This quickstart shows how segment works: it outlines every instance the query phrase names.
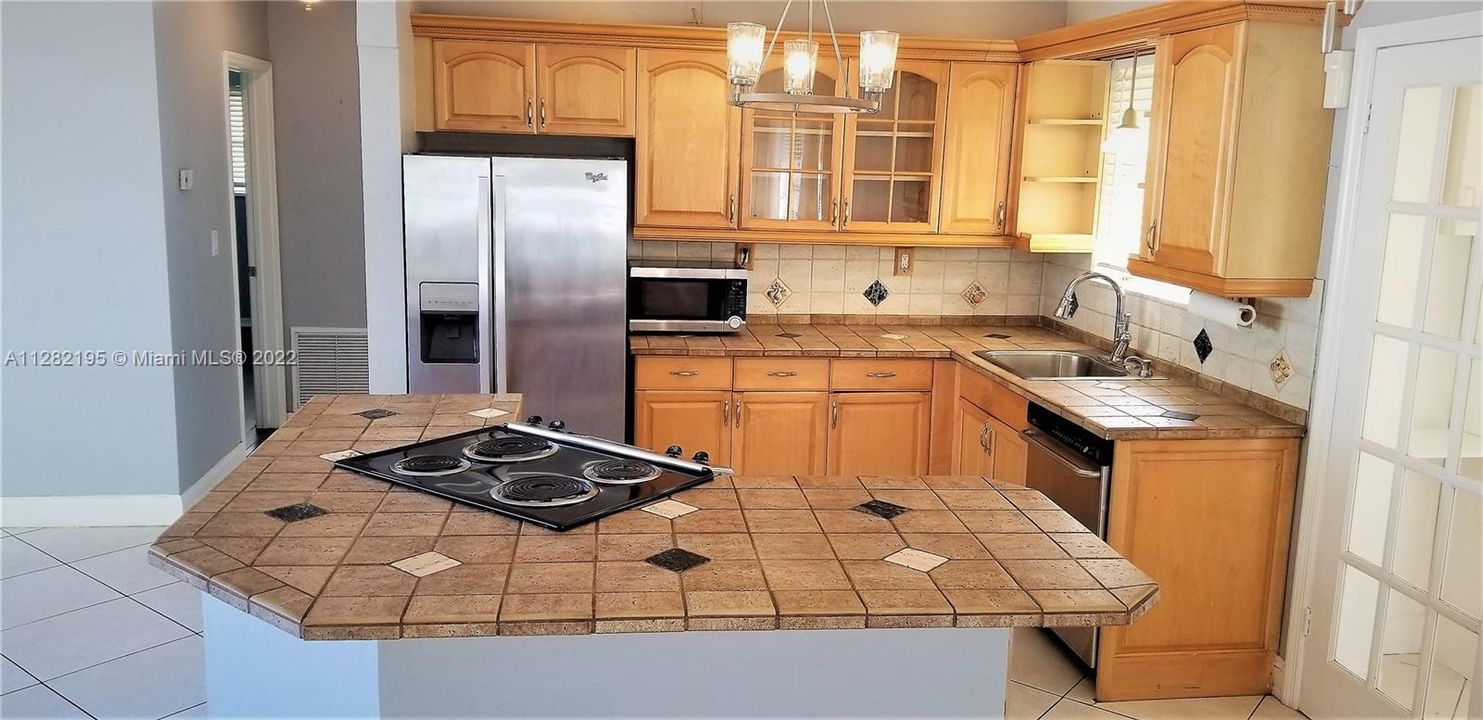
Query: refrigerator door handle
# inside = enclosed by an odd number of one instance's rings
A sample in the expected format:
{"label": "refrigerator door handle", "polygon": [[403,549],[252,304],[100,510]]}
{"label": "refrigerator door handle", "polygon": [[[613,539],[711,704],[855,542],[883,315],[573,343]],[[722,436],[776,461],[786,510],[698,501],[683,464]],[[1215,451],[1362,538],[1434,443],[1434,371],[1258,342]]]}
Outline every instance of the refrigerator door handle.
{"label": "refrigerator door handle", "polygon": [[490,178],[486,175],[479,175],[478,182],[477,240],[478,244],[478,282],[480,290],[478,296],[478,323],[479,393],[491,393],[492,377],[489,369],[493,346],[493,316],[490,293],[486,291],[490,287],[491,247]]}
{"label": "refrigerator door handle", "polygon": [[493,295],[494,315],[493,319],[494,333],[494,393],[510,393],[508,385],[508,322],[506,308],[506,250],[507,240],[506,177],[496,173],[493,177]]}

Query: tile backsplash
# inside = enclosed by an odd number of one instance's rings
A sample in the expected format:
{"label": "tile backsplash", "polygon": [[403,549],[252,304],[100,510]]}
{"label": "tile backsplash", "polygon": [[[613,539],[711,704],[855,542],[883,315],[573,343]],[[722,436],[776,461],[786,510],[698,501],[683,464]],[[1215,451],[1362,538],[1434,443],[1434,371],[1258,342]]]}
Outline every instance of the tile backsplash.
{"label": "tile backsplash", "polygon": [[[807,314],[954,316],[1038,315],[1041,302],[1041,257],[1011,249],[915,248],[912,275],[893,275],[893,249],[869,246],[782,244],[755,244],[753,268],[749,283],[748,313],[753,316]],[[645,260],[703,259],[731,260],[736,252],[732,243],[637,241],[630,248],[630,257]]]}
{"label": "tile backsplash", "polygon": [[[1184,304],[1133,293],[1128,294],[1128,311],[1132,316],[1133,349],[1138,353],[1160,359],[1235,387],[1303,409],[1308,409],[1317,352],[1317,339],[1324,283],[1317,279],[1311,297],[1299,299],[1258,299],[1256,320],[1250,328],[1230,328],[1189,313]],[[1111,338],[1115,303],[1111,290],[1099,283],[1085,283],[1077,289],[1078,311],[1066,324],[1106,340]],[[1090,257],[1085,255],[1046,256],[1043,272],[1043,295],[1039,314],[1051,318],[1062,291],[1075,276],[1089,267]],[[1194,341],[1203,329],[1213,349],[1202,361]]]}

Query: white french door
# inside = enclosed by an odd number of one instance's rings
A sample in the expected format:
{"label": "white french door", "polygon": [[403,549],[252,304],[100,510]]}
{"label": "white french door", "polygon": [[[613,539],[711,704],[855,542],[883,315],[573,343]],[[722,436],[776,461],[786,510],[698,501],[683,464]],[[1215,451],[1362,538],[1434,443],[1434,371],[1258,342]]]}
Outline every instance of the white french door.
{"label": "white french door", "polygon": [[1368,717],[1467,718],[1483,712],[1477,684],[1480,598],[1480,473],[1483,469],[1480,303],[1483,251],[1478,238],[1483,176],[1483,45],[1475,31],[1451,32],[1451,39],[1381,47],[1374,52],[1368,130],[1363,137],[1351,237],[1335,274],[1344,274],[1324,312],[1338,327],[1337,341],[1324,347],[1338,367],[1326,449],[1317,497],[1321,500],[1307,640],[1303,650],[1299,708],[1315,719]]}

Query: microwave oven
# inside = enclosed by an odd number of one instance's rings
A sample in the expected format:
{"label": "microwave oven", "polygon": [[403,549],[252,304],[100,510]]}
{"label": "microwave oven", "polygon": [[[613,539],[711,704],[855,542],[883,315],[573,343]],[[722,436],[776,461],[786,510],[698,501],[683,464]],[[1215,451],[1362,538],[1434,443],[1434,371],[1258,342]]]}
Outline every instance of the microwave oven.
{"label": "microwave oven", "polygon": [[628,282],[629,327],[630,331],[685,333],[708,332],[736,332],[745,327],[748,271],[720,264],[704,263],[687,264],[682,262],[663,266],[648,265],[631,267]]}

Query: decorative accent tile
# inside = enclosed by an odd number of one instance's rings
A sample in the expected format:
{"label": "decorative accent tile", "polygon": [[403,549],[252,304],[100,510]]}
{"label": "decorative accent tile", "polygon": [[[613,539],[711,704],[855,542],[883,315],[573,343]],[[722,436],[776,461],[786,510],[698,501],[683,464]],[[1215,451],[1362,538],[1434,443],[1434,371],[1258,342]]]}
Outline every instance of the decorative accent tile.
{"label": "decorative accent tile", "polygon": [[987,292],[979,282],[975,281],[961,291],[960,295],[969,306],[976,307],[987,297]]}
{"label": "decorative accent tile", "polygon": [[487,408],[468,412],[466,414],[485,419],[490,419],[501,416],[508,415],[508,411],[492,408]]}
{"label": "decorative accent tile", "polygon": [[438,552],[430,551],[391,563],[391,566],[416,577],[425,577],[461,565],[461,562]]}
{"label": "decorative accent tile", "polygon": [[885,561],[923,572],[928,572],[949,561],[941,556],[912,548],[904,548],[884,558]]}
{"label": "decorative accent tile", "polygon": [[1201,416],[1199,414],[1179,411],[1169,411],[1167,410],[1162,413],[1162,417],[1173,419],[1188,421],[1192,421],[1197,419]]}
{"label": "decorative accent tile", "polygon": [[796,333],[788,332],[781,332],[775,334],[776,337],[788,339],[792,339],[797,338],[802,336]]}
{"label": "decorative accent tile", "polygon": [[874,306],[878,306],[887,299],[890,293],[887,287],[878,279],[877,279],[863,291],[864,297]]}
{"label": "decorative accent tile", "polygon": [[897,341],[904,340],[908,337],[905,335],[893,333],[886,333],[879,336],[883,338]]}
{"label": "decorative accent tile", "polygon": [[983,336],[983,337],[991,339],[997,339],[1002,340],[1011,338],[1013,336],[1009,334],[1001,333],[990,333]]}
{"label": "decorative accent tile", "polygon": [[360,412],[355,414],[364,418],[373,420],[398,415],[398,413],[394,411],[382,408],[377,408]]}
{"label": "decorative accent tile", "polygon": [[698,508],[678,501],[666,499],[643,507],[641,510],[668,519],[673,519],[696,511]]}
{"label": "decorative accent tile", "polygon": [[265,514],[285,522],[290,523],[312,518],[327,514],[327,510],[308,503],[299,503],[265,511]]}
{"label": "decorative accent tile", "polygon": [[671,548],[660,552],[645,559],[647,563],[678,573],[697,567],[710,561],[708,557],[680,548]]}
{"label": "decorative accent tile", "polygon": [[1206,330],[1202,328],[1192,342],[1202,365],[1208,357],[1213,351],[1214,347]]}
{"label": "decorative accent tile", "polygon": [[1280,389],[1291,377],[1293,373],[1291,362],[1284,347],[1269,362],[1269,373],[1275,387]]}
{"label": "decorative accent tile", "polygon": [[346,449],[344,450],[319,455],[319,458],[333,462],[357,456],[363,453],[352,449]]}
{"label": "decorative accent tile", "polygon": [[779,278],[775,278],[766,290],[765,295],[769,301],[776,307],[781,305],[791,296],[792,292],[790,288]]}
{"label": "decorative accent tile", "polygon": [[872,500],[856,506],[852,509],[863,513],[877,516],[889,520],[909,511],[909,508],[901,506],[888,502],[880,500]]}

